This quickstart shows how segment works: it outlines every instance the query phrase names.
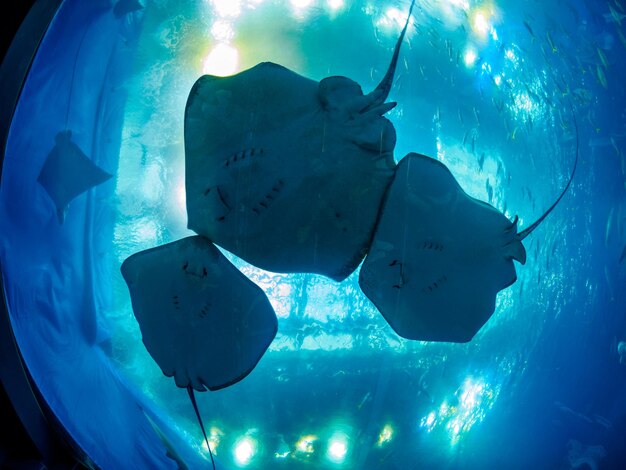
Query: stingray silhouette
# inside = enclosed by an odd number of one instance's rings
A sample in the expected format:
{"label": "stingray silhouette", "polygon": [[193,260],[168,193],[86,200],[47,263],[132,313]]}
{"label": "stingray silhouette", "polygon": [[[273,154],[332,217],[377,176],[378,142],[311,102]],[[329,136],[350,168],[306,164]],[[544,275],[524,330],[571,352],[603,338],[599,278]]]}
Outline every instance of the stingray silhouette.
{"label": "stingray silhouette", "polygon": [[201,76],[192,88],[185,111],[186,198],[189,227],[200,235],[132,255],[121,266],[130,291],[133,309],[141,328],[146,347],[166,376],[173,376],[178,387],[186,388],[206,440],[206,436],[193,391],[216,390],[234,384],[252,371],[277,333],[277,317],[264,294],[221,255],[214,243],[258,267],[272,271],[320,273],[340,282],[352,273],[365,257],[358,283],[398,335],[414,340],[468,342],[493,314],[497,293],[517,280],[513,259],[524,264],[527,256],[522,242],[551,212],[569,189],[578,163],[578,130],[576,122],[576,160],[566,187],[554,203],[537,221],[518,234],[517,219],[510,221],[494,207],[467,195],[442,162],[411,152],[396,165],[393,156],[397,136],[392,123],[383,116],[397,104],[387,101],[413,7],[413,1],[387,70],[379,85],[366,95],[355,81],[338,75],[315,82],[277,64],[266,62],[230,77]]}
{"label": "stingray silhouette", "polygon": [[282,66],[267,61],[231,77],[202,76],[193,86],[186,108],[185,131],[187,210],[189,228],[257,267],[276,272],[313,272],[341,281],[356,269],[369,248],[383,196],[393,178],[395,166],[393,155],[396,139],[394,127],[383,115],[397,104],[386,102],[394,77],[401,45],[408,25],[408,17],[386,73],[378,86],[365,96],[358,84],[347,77],[335,76],[316,82],[295,73]]}
{"label": "stingray silhouette", "polygon": [[55,205],[57,217],[60,224],[64,222],[69,204],[74,198],[113,177],[95,165],[71,139],[71,131],[67,130],[58,133],[55,139],[55,145],[46,159],[37,180],[43,187]]}

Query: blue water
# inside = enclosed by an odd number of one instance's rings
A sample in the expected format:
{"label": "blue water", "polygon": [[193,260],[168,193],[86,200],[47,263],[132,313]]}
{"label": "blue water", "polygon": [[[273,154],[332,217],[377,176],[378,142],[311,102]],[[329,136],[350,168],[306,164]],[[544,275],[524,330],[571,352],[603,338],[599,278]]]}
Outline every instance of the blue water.
{"label": "blue water", "polygon": [[[572,187],[555,211],[525,242],[529,261],[517,268],[518,282],[498,295],[496,313],[469,344],[411,342],[398,337],[359,290],[356,273],[340,285],[317,275],[267,273],[230,257],[241,270],[266,291],[279,318],[279,334],[255,370],[240,383],[221,391],[198,394],[199,405],[219,468],[576,468],[623,468],[626,464],[626,356],[621,364],[617,344],[626,340],[626,260],[619,261],[626,242],[625,80],[626,18],[616,2],[481,2],[418,2],[403,47],[391,99],[400,103],[388,116],[397,130],[396,160],[412,150],[443,160],[468,194],[491,203],[512,219],[517,213],[523,229],[543,213],[564,187],[575,157],[575,136],[570,103],[579,125],[580,162]],[[146,1],[144,9],[118,19],[108,9],[77,0],[66,0],[46,35],[26,83],[11,130],[0,186],[1,258],[12,324],[25,360],[44,396],[71,434],[101,468],[177,468],[143,413],[150,414],[190,469],[209,466],[208,453],[185,392],[164,376],[145,349],[118,266],[130,254],[190,235],[185,226],[183,112],[189,90],[201,73],[232,74],[264,61],[274,61],[315,80],[342,74],[360,83],[366,92],[374,88],[385,72],[409,2],[344,0]],[[67,127],[84,153],[115,177],[71,202],[64,225],[58,225],[54,206],[36,179],[57,133]]]}

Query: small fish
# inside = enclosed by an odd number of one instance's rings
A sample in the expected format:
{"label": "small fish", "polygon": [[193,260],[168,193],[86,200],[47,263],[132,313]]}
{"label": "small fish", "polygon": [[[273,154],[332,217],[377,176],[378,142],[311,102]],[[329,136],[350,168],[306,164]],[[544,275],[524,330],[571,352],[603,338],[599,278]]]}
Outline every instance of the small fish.
{"label": "small fish", "polygon": [[475,143],[476,139],[474,135],[472,138],[471,145],[471,150],[472,154],[475,154]]}
{"label": "small fish", "polygon": [[486,189],[488,197],[488,201],[490,204],[493,196],[493,190],[490,184],[488,178],[486,181]]}
{"label": "small fish", "polygon": [[608,246],[609,243],[611,230],[613,221],[614,211],[614,207],[612,207],[609,213],[605,230],[605,246]]}
{"label": "small fish", "polygon": [[458,117],[461,125],[464,125],[464,122],[461,108],[458,108]]}
{"label": "small fish", "polygon": [[484,171],[483,170],[483,167],[485,159],[485,154],[486,153],[482,152],[478,160],[479,168],[480,172]]}
{"label": "small fish", "polygon": [[610,136],[610,141],[617,155],[621,154],[620,153],[620,150],[617,145],[615,140],[614,136]]}
{"label": "small fish", "polygon": [[364,396],[358,405],[357,404],[357,409],[360,410],[364,405],[367,402],[371,399],[371,392],[368,391]]}
{"label": "small fish", "polygon": [[469,131],[466,131],[463,138],[462,145],[464,147],[465,147],[469,133]]}
{"label": "small fish", "polygon": [[619,259],[619,263],[621,263],[625,261],[626,259],[626,246],[625,244]]}
{"label": "small fish", "polygon": [[599,81],[602,86],[606,89],[608,88],[606,77],[602,69],[598,64],[596,67],[596,74]]}
{"label": "small fish", "polygon": [[[622,19],[626,18],[626,15],[618,13],[613,7],[610,3],[609,5],[610,17],[621,28],[621,23]],[[607,19],[607,15],[604,15],[604,16],[608,23],[610,21]]]}
{"label": "small fish", "polygon": [[474,106],[473,108],[473,112],[477,125],[480,126],[480,121],[478,112],[476,108]]}
{"label": "small fish", "polygon": [[603,51],[599,48],[597,48],[597,52],[600,59],[605,69],[607,69],[609,68],[609,64],[606,56]]}
{"label": "small fish", "polygon": [[534,41],[535,38],[535,35],[529,23],[525,20],[524,19],[523,23],[526,28],[532,37]]}
{"label": "small fish", "polygon": [[546,36],[548,43],[549,44],[551,48],[553,53],[559,52],[558,51],[558,50],[554,43],[552,38],[549,32],[546,32]]}

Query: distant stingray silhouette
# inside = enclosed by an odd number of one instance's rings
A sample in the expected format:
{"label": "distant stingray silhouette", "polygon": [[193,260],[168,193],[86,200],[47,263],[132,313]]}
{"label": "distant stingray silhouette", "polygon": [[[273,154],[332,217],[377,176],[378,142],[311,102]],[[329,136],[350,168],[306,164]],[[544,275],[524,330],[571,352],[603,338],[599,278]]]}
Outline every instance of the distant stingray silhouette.
{"label": "distant stingray silhouette", "polygon": [[55,205],[58,220],[61,225],[64,221],[66,213],[71,200],[86,191],[110,179],[112,175],[102,170],[91,161],[71,139],[71,131],[67,130],[58,133],[55,139],[55,145],[49,154],[41,170],[37,180],[46,191]]}
{"label": "distant stingray silhouette", "polygon": [[443,163],[422,155],[409,154],[396,166],[393,158],[396,136],[393,125],[382,116],[397,104],[387,102],[414,0],[385,75],[377,88],[365,96],[357,83],[345,77],[328,77],[318,83],[273,63],[263,63],[230,77],[202,76],[191,89],[185,116],[186,186],[189,227],[199,235],[130,256],[121,267],[146,347],[166,376],[174,376],[177,385],[187,389],[204,433],[193,391],[222,389],[244,378],[255,366],[275,336],[277,325],[276,315],[260,290],[226,261],[213,242],[258,267],[279,272],[314,272],[341,281],[353,272],[366,255],[358,283],[392,327],[401,337],[431,341],[468,342],[493,313],[497,293],[517,280],[513,260],[525,264],[526,254],[522,242],[556,206],[571,184],[578,159],[578,129],[575,165],[568,183],[556,202],[530,228],[517,233],[517,218],[512,222],[491,205],[467,196]]}

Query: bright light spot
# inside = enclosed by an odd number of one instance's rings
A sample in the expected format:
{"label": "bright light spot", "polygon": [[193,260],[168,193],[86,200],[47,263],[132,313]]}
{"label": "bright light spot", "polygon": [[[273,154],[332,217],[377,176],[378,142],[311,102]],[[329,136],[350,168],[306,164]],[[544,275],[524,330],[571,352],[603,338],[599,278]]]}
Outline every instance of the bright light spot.
{"label": "bright light spot", "polygon": [[448,431],[451,445],[455,445],[464,433],[468,432],[475,423],[480,422],[484,419],[487,410],[491,409],[498,394],[498,389],[494,390],[486,383],[468,377],[460,388],[455,394],[458,399],[458,406],[450,406],[445,400],[440,406],[438,410],[432,411],[421,419],[419,426],[425,428],[429,432],[442,425]]}
{"label": "bright light spot", "polygon": [[347,441],[347,436],[342,433],[337,433],[330,439],[327,454],[328,458],[335,463],[339,463],[343,462],[346,456],[348,448]]}
{"label": "bright light spot", "polygon": [[223,20],[217,19],[213,24],[211,28],[211,34],[215,40],[223,42],[227,42],[231,40],[234,36],[234,31],[231,23]]}
{"label": "bright light spot", "polygon": [[344,459],[347,452],[347,447],[345,443],[341,442],[333,442],[329,447],[328,453],[330,458],[335,461],[339,461]]}
{"label": "bright light spot", "polygon": [[290,452],[291,451],[285,451],[281,453],[277,452],[274,454],[276,459],[283,459],[289,456]]}
{"label": "bright light spot", "polygon": [[514,60],[516,57],[514,51],[511,49],[506,49],[505,52],[505,57],[510,60]]}
{"label": "bright light spot", "polygon": [[490,34],[492,38],[494,41],[498,41],[498,35],[496,29],[492,26],[490,29]]}
{"label": "bright light spot", "polygon": [[445,162],[446,158],[446,153],[443,147],[441,140],[439,136],[437,136],[436,139],[437,159],[440,161]]}
{"label": "bright light spot", "polygon": [[492,69],[491,70],[491,65],[486,62],[483,62],[481,69],[486,72],[490,73]]}
{"label": "bright light spot", "polygon": [[312,0],[290,0],[292,5],[296,8],[305,8],[309,7],[312,3]]}
{"label": "bright light spot", "polygon": [[391,425],[387,424],[383,427],[383,428],[378,437],[378,441],[377,442],[378,447],[382,447],[386,443],[390,442],[393,437],[393,433],[394,431]]}
{"label": "bright light spot", "polygon": [[241,0],[209,0],[218,15],[222,17],[232,17],[230,18],[238,17],[241,13]]}
{"label": "bright light spot", "polygon": [[203,67],[203,73],[218,76],[228,76],[233,74],[237,71],[239,63],[239,54],[236,48],[227,44],[219,43],[213,49],[205,59]]}
{"label": "bright light spot", "polygon": [[344,5],[344,0],[327,0],[327,3],[330,9],[334,11],[335,11],[343,7]]}
{"label": "bright light spot", "polygon": [[485,36],[490,29],[490,25],[482,12],[478,11],[475,15],[472,25],[474,31],[481,36]]}
{"label": "bright light spot", "polygon": [[159,229],[156,222],[147,218],[143,218],[140,222],[136,224],[134,229],[136,238],[140,242],[148,244],[152,244],[156,241],[158,234]]}
{"label": "bright light spot", "polygon": [[[383,16],[377,20],[377,26],[381,27],[390,28],[403,28],[407,20],[408,11],[402,11],[394,7],[389,7],[385,12]],[[409,17],[410,23],[412,21]]]}
{"label": "bright light spot", "polygon": [[494,81],[497,86],[499,86],[501,85],[502,79],[500,75],[496,75],[494,78]]}
{"label": "bright light spot", "polygon": [[436,412],[432,411],[426,417],[422,418],[421,423],[420,421],[420,426],[426,428],[427,432],[431,432],[437,423],[436,418]]}
{"label": "bright light spot", "polygon": [[535,106],[529,95],[525,93],[519,93],[514,96],[514,105],[517,111],[522,111],[530,114]]}
{"label": "bright light spot", "polygon": [[234,455],[236,462],[240,465],[247,465],[251,461],[254,456],[256,452],[256,441],[246,435],[245,437],[241,438],[236,442],[234,451]]}
{"label": "bright light spot", "polygon": [[305,453],[309,453],[309,454],[314,452],[314,448],[313,443],[317,440],[317,436],[313,435],[307,435],[300,438],[300,439],[296,444],[296,449],[301,452]]}
{"label": "bright light spot", "polygon": [[464,54],[464,61],[467,67],[471,67],[475,62],[477,58],[475,51],[471,49],[467,49]]}
{"label": "bright light spot", "polygon": [[175,191],[176,201],[178,207],[182,212],[186,211],[186,196],[185,183],[186,182],[182,181],[181,182],[177,184]]}

